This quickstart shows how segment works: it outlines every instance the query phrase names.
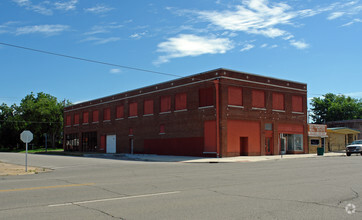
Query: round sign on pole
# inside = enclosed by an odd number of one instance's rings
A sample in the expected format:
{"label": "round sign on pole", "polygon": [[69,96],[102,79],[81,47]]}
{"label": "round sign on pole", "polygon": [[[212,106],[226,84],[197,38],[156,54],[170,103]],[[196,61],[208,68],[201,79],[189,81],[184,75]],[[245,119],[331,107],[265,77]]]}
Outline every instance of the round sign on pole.
{"label": "round sign on pole", "polygon": [[20,138],[24,143],[30,143],[33,139],[33,135],[29,130],[25,130],[21,133]]}
{"label": "round sign on pole", "polygon": [[33,139],[33,135],[29,130],[25,130],[20,134],[20,138],[25,144],[26,142],[26,146],[25,163],[25,172],[27,172],[27,161],[28,147],[28,143],[32,141]]}

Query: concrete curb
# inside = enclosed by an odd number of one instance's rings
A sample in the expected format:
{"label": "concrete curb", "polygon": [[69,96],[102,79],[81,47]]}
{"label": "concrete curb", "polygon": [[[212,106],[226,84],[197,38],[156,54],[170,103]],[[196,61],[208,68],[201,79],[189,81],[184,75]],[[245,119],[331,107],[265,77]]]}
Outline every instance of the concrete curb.
{"label": "concrete curb", "polygon": [[282,155],[260,156],[241,156],[237,157],[215,158],[192,157],[182,156],[171,156],[163,155],[141,154],[84,154],[83,157],[102,158],[109,159],[128,160],[137,161],[160,162],[171,162],[194,163],[224,163],[247,162],[258,162],[272,160],[294,159],[303,158],[314,158],[335,157],[339,157],[346,156],[345,153],[337,152],[339,153],[325,153],[322,157],[315,154],[306,154],[286,155],[280,156]]}

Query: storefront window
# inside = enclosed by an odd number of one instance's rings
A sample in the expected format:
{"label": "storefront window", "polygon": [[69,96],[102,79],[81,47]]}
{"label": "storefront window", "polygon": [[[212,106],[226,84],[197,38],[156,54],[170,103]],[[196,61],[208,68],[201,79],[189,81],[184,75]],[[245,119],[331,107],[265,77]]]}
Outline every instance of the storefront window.
{"label": "storefront window", "polygon": [[287,150],[290,151],[303,151],[303,135],[299,134],[289,134],[287,135],[288,143]]}
{"label": "storefront window", "polygon": [[66,151],[79,151],[79,138],[77,133],[73,133],[75,134],[67,134],[66,137]]}
{"label": "storefront window", "polygon": [[312,145],[319,145],[319,140],[317,139],[312,139],[310,140],[311,144]]}

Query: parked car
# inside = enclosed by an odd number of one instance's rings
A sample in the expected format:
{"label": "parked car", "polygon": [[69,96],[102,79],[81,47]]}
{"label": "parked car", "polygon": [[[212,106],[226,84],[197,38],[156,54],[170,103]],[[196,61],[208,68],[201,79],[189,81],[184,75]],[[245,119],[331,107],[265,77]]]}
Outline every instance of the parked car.
{"label": "parked car", "polygon": [[346,155],[348,156],[352,156],[350,155],[354,153],[358,154],[361,154],[362,156],[362,140],[357,140],[355,141],[354,141],[349,145],[346,147]]}

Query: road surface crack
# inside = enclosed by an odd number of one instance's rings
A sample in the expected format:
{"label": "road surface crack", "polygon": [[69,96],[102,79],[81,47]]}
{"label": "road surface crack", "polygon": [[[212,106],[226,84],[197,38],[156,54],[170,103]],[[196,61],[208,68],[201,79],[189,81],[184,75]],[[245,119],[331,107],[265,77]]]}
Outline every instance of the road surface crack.
{"label": "road surface crack", "polygon": [[352,188],[349,189],[354,193],[354,196],[348,198],[343,200],[340,200],[338,204],[339,205],[346,202],[352,201],[358,198],[359,198],[359,193],[357,192]]}
{"label": "road surface crack", "polygon": [[[293,202],[307,204],[312,204],[327,207],[341,209],[345,209],[345,207],[340,207],[337,205],[333,205],[327,204],[311,201],[292,200],[290,199],[281,199],[275,198],[261,197],[246,195],[232,194],[220,192],[216,190],[205,189],[208,191],[226,196],[232,196],[245,198],[256,199],[264,200],[277,201]],[[362,211],[355,210],[357,211],[354,212],[357,212],[362,213]],[[352,191],[358,195],[358,193],[353,190]],[[351,199],[352,200],[359,197],[358,196]],[[349,201],[348,199],[347,201]]]}
{"label": "road surface crack", "polygon": [[73,202],[73,205],[77,205],[76,206],[90,210],[96,211],[110,217],[115,219],[119,219],[124,220],[124,218],[114,216],[109,213],[106,212],[98,209],[85,206],[83,206],[79,204],[74,204]]}

